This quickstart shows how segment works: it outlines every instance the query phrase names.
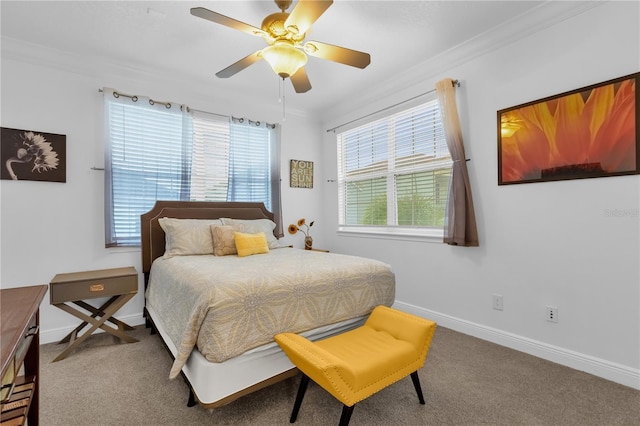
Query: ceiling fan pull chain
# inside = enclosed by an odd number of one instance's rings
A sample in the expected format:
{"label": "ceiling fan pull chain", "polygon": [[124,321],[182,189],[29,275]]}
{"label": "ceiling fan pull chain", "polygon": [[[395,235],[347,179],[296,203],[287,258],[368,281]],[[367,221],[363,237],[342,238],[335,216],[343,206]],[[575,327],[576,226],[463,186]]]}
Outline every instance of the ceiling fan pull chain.
{"label": "ceiling fan pull chain", "polygon": [[282,117],[283,122],[286,121],[285,104],[285,86],[284,88],[285,82],[285,78],[282,78],[281,85],[280,85],[283,113],[283,119]]}

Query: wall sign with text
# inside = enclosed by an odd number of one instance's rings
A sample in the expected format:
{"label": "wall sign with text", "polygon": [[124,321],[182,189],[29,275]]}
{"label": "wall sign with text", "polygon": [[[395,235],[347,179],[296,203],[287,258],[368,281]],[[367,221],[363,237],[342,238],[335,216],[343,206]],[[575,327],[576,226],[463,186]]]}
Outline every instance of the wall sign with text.
{"label": "wall sign with text", "polygon": [[295,160],[290,160],[290,187],[297,188],[313,188],[313,162],[309,161]]}

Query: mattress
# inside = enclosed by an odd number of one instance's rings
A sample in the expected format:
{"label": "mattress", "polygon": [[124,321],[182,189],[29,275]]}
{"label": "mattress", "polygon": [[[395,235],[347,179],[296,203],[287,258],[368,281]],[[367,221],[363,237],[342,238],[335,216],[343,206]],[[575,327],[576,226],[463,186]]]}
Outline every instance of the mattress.
{"label": "mattress", "polygon": [[[209,362],[198,350],[192,351],[182,370],[198,402],[206,406],[220,406],[232,401],[244,390],[278,375],[285,373],[295,367],[275,342],[271,342],[248,351],[238,356],[220,363]],[[307,331],[300,334],[311,340],[321,339],[344,332],[362,325],[368,316],[364,316]],[[177,348],[169,338],[161,318],[153,309],[149,307],[148,312],[158,332],[164,341],[171,354],[175,357],[177,353]]]}
{"label": "mattress", "polygon": [[281,332],[299,333],[367,315],[376,305],[392,306],[395,295],[395,277],[389,265],[379,261],[361,257],[286,248],[269,250],[269,253],[244,257],[200,255],[156,259],[151,268],[146,303],[162,320],[166,334],[176,347],[175,361],[170,372],[172,378],[178,375],[195,348],[209,362],[221,363],[253,349],[273,342],[273,336]]}

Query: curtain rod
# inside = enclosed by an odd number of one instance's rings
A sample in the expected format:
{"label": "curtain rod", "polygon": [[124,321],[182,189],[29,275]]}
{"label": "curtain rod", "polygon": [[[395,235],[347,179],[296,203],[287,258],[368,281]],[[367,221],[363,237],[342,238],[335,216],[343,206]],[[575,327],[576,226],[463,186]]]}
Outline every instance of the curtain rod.
{"label": "curtain rod", "polygon": [[[193,109],[187,106],[187,112],[191,111],[198,112],[215,115],[220,117],[229,118],[235,118],[228,115],[219,114],[201,110]],[[114,91],[114,95],[116,98],[120,96],[126,97],[132,99],[132,101],[137,102],[138,96],[134,95],[130,95],[124,94],[120,92]],[[155,103],[163,105],[168,109],[172,107],[170,102],[162,102],[156,101],[150,98],[149,101],[151,105],[154,105]],[[103,94],[103,89],[99,88],[98,91]]]}
{"label": "curtain rod", "polygon": [[[186,105],[183,106],[186,107],[187,112],[198,112],[217,116],[230,119],[235,122],[244,123],[245,118],[241,117],[235,117],[231,115],[226,115],[195,109],[193,109]],[[113,95],[117,98],[121,96],[129,98],[134,102],[137,102],[139,96],[135,95],[130,95],[121,93],[114,90]],[[164,102],[156,101],[150,98],[149,97],[149,102],[151,105],[158,104],[164,105],[169,110],[173,105],[169,102]],[[261,121],[246,119],[249,125],[253,124],[259,127],[261,125]],[[274,129],[276,126],[275,124],[264,122],[264,126]],[[103,89],[99,87],[98,91],[103,94]],[[181,105],[180,108],[182,110],[183,105]]]}
{"label": "curtain rod", "polygon": [[[417,95],[413,97],[389,106],[371,113],[352,120],[339,125],[329,129],[327,129],[327,132],[335,132],[335,130],[363,119],[398,106],[406,103],[416,99],[423,96],[430,94],[436,91],[436,89],[433,89],[426,92]],[[461,87],[459,80],[453,80],[452,82],[453,86]]]}

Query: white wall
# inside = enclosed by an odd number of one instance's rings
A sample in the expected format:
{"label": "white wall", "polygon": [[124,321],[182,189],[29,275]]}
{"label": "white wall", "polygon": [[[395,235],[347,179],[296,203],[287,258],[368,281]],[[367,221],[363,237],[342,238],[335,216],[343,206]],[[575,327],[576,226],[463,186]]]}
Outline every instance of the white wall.
{"label": "white wall", "polygon": [[[66,135],[67,153],[67,183],[0,181],[0,229],[1,243],[0,286],[6,288],[48,283],[58,273],[126,266],[132,265],[141,273],[140,249],[104,249],[104,173],[90,168],[103,166],[103,119],[102,96],[97,90],[104,86],[113,87],[125,93],[147,95],[157,99],[185,103],[196,109],[278,123],[282,121],[282,108],[275,97],[272,104],[260,105],[245,100],[222,99],[205,87],[196,86],[186,81],[111,67],[107,64],[87,64],[83,59],[22,44],[12,40],[2,40],[1,86],[2,126]],[[321,159],[321,135],[318,124],[291,111],[287,111],[286,121],[282,122],[282,189],[284,227],[302,217],[311,218],[321,210],[321,188],[317,185],[312,189],[289,188],[289,159],[314,161],[317,165]],[[50,305],[48,294],[41,306],[42,343],[56,341],[77,325],[77,319]],[[142,324],[143,281],[140,275],[138,295],[119,311],[118,317],[132,324]],[[282,243],[303,247],[302,235],[286,236]],[[323,221],[314,226],[316,245],[323,245]],[[322,180],[322,169],[316,166],[315,182]]]}
{"label": "white wall", "polygon": [[[282,158],[284,226],[302,217],[317,221],[313,231],[314,246],[381,259],[391,264],[397,275],[397,306],[436,319],[440,325],[457,329],[640,388],[640,302],[639,283],[640,233],[638,216],[606,217],[605,210],[639,211],[640,179],[634,176],[497,187],[496,110],[631,73],[640,70],[639,11],[637,2],[611,2],[480,56],[470,51],[468,61],[459,52],[448,66],[445,56],[427,61],[422,79],[410,85],[381,85],[387,94],[332,109],[333,117],[321,126],[314,120],[289,112],[283,126]],[[67,183],[0,181],[0,287],[5,288],[48,283],[56,273],[132,265],[140,271],[139,250],[105,249],[103,233],[103,175],[89,169],[102,161],[102,98],[97,89],[102,86],[188,104],[195,108],[280,123],[280,104],[257,105],[248,98],[224,99],[209,90],[186,81],[124,69],[2,40],[1,87],[1,126],[67,134]],[[335,139],[324,130],[429,89],[442,77],[459,78],[458,100],[463,124],[481,243],[480,248],[461,248],[432,243],[337,236],[337,208],[335,179]],[[73,317],[49,305],[48,295],[41,308],[42,341],[58,340],[78,323]],[[289,159],[315,161],[314,189],[289,189]],[[118,314],[130,323],[140,324],[143,301],[141,293]],[[555,325],[544,320],[544,305],[558,306],[560,321]],[[491,310],[491,296],[495,293],[504,295],[504,312]],[[284,242],[302,246],[301,236],[286,237]]]}
{"label": "white wall", "polygon": [[[423,92],[445,76],[461,80],[457,98],[462,122],[480,239],[480,248],[452,247],[438,243],[351,237],[332,233],[327,246],[332,250],[382,259],[392,265],[397,275],[397,306],[436,319],[440,324],[602,376],[640,389],[640,243],[639,210],[640,204],[640,177],[630,176],[504,186],[497,186],[497,110],[640,71],[639,3],[635,2],[612,2],[595,8],[493,51],[449,67],[439,64],[442,71],[430,74],[426,65],[423,80],[403,89],[404,100]],[[337,228],[336,184],[325,184],[326,220],[331,220],[331,228]],[[323,140],[327,176],[335,176],[335,136],[329,133]],[[343,105],[345,114],[324,124],[329,128],[374,111],[374,106],[351,112],[350,105]],[[545,304],[559,307],[559,323],[545,321]],[[504,311],[492,310],[492,294],[504,295]],[[611,217],[606,213],[612,210],[627,212],[624,217]]]}

